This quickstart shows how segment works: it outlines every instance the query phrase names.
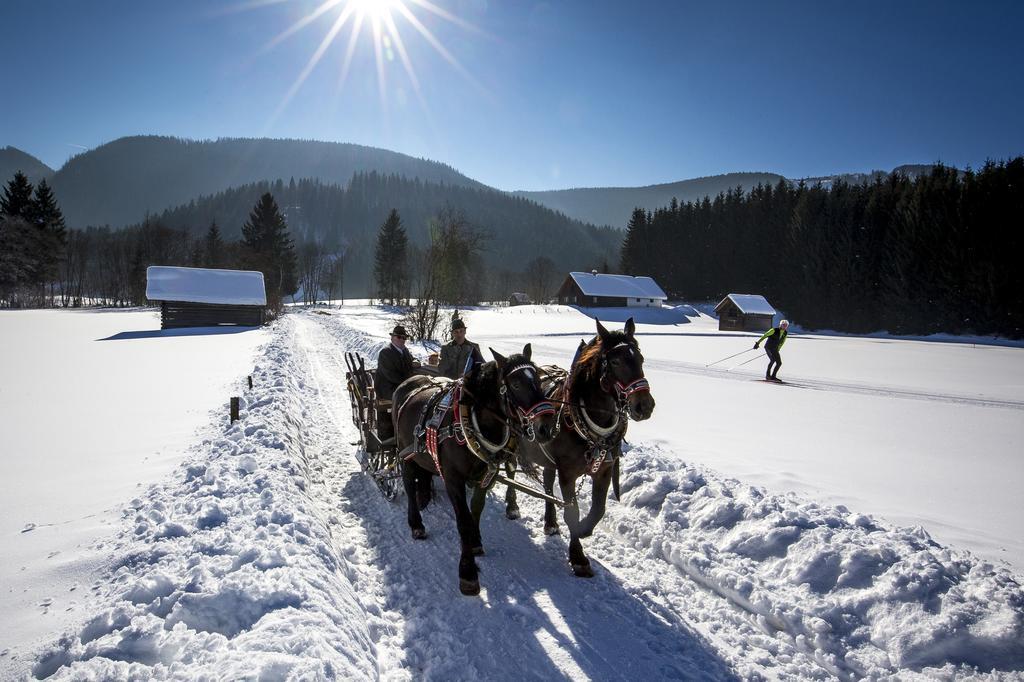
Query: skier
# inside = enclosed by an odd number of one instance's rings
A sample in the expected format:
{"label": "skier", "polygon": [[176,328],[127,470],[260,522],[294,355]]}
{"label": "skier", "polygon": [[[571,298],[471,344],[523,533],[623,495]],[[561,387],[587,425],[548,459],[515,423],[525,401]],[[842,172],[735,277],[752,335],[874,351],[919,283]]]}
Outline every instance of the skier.
{"label": "skier", "polygon": [[788,333],[789,322],[786,320],[782,320],[778,327],[771,328],[764,333],[754,345],[755,350],[759,348],[761,341],[765,341],[765,350],[770,360],[766,372],[766,381],[781,381],[776,376],[780,368],[782,363],[780,351],[786,340]]}

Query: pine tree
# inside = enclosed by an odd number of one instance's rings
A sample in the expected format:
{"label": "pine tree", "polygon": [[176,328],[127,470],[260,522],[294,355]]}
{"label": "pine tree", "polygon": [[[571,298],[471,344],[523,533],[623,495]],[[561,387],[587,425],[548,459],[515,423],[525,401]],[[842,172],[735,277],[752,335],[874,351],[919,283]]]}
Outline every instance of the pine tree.
{"label": "pine tree", "polygon": [[67,231],[64,218],[51,189],[45,179],[40,181],[35,190],[35,195],[28,209],[29,220],[37,227],[37,249],[36,257],[38,264],[36,279],[38,284],[52,283],[58,274],[58,266],[63,256],[67,241]]}
{"label": "pine tree", "polygon": [[408,239],[397,210],[393,208],[379,230],[376,246],[374,264],[374,278],[376,283],[378,299],[393,305],[400,302],[406,297],[408,264]]}
{"label": "pine tree", "polygon": [[289,234],[287,225],[272,195],[268,192],[262,195],[251,212],[248,220],[242,227],[243,243],[247,250],[247,258],[249,266],[264,273],[269,305],[275,309],[279,309],[283,297],[296,293],[298,286],[296,272],[296,256],[293,242]]}
{"label": "pine tree", "polygon": [[0,197],[0,215],[11,217],[20,217],[31,220],[32,194],[33,189],[26,175],[18,171],[5,187],[3,197]]}
{"label": "pine tree", "polygon": [[225,244],[216,221],[213,221],[208,230],[203,243],[203,266],[209,268],[220,268],[224,267],[225,261]]}

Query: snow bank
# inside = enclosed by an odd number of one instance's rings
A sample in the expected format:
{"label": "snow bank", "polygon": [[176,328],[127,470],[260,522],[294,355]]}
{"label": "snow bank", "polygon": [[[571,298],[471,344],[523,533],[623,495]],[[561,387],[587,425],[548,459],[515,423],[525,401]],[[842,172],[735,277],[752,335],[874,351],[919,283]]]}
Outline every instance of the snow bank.
{"label": "snow bank", "polygon": [[1024,667],[1024,591],[1012,574],[968,553],[940,546],[922,529],[887,528],[842,506],[824,506],[789,495],[781,497],[664,457],[655,449],[639,446],[626,453],[622,478],[623,504],[632,511],[614,529],[650,556],[663,560],[694,581],[753,615],[765,633],[793,641],[798,649],[813,651],[818,662],[840,677],[875,677],[910,671],[946,678],[970,672],[1019,671]]}
{"label": "snow bank", "polygon": [[82,629],[65,636],[39,659],[32,672],[40,678],[59,672],[83,679],[192,678],[213,674],[220,678],[367,678],[375,676],[373,616],[363,610],[355,596],[345,555],[333,544],[328,527],[308,495],[309,474],[303,436],[306,427],[286,325],[279,325],[253,377],[255,388],[244,396],[240,422],[220,426],[220,435],[198,444],[175,474],[132,501],[126,510],[124,529],[106,550],[116,559],[107,581],[95,585],[97,603],[103,605]]}

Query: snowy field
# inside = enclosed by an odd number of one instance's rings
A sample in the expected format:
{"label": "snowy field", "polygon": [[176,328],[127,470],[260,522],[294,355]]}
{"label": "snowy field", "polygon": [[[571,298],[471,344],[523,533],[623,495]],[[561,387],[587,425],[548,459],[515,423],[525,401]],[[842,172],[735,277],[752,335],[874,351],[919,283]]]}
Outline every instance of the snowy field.
{"label": "snowy field", "polygon": [[149,311],[6,311],[0,312],[0,433],[3,439],[3,474],[0,478],[0,663],[0,679],[26,671],[30,649],[46,642],[71,623],[85,621],[84,605],[102,570],[114,559],[104,543],[118,530],[124,504],[148,484],[165,478],[181,462],[199,427],[208,427],[215,415],[226,419],[227,398],[240,391],[240,381],[252,370],[257,348],[269,338],[266,330],[159,332],[159,312]]}
{"label": "snowy field", "polygon": [[[781,387],[757,381],[765,360],[704,365],[753,345],[754,335],[718,332],[714,321],[686,307],[642,312],[638,334],[657,406],[651,421],[630,426],[621,497],[585,546],[598,572],[592,580],[574,578],[565,563],[565,537],[542,534],[542,505],[521,495],[522,521],[507,521],[494,494],[482,521],[481,598],[459,596],[455,579],[458,541],[449,505],[433,504],[424,514],[430,540],[416,543],[409,536],[403,505],[386,502],[358,468],[343,378],[345,349],[375,357],[395,317],[379,307],[347,306],[288,314],[268,331],[173,337],[129,332],[154,328],[153,313],[17,313],[0,315],[0,338],[19,352],[5,354],[0,394],[9,476],[3,479],[4,627],[0,634],[0,677],[61,675],[78,679],[293,677],[303,679],[806,679],[1024,677],[1024,511],[1018,501],[1024,475],[1018,452],[1024,429],[1024,348],[796,334],[785,345]],[[537,361],[567,364],[580,338],[593,334],[593,321],[566,307],[468,310],[469,338],[508,353],[531,341]],[[242,421],[229,426],[223,412],[228,394],[243,395]],[[621,326],[623,311],[599,311],[608,324]]]}

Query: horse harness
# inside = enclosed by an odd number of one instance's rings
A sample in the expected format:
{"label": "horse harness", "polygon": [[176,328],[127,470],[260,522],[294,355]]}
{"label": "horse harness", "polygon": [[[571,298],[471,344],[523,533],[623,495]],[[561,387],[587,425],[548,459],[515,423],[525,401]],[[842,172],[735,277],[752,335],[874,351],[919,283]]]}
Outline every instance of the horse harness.
{"label": "horse harness", "polygon": [[[624,346],[635,352],[639,352],[632,344],[621,342],[602,355],[599,380],[601,389],[608,393],[614,392],[616,397],[615,420],[611,426],[601,427],[591,419],[581,398],[578,404],[572,400],[572,371],[576,365],[576,358],[569,372],[557,366],[547,366],[543,369],[551,377],[552,384],[546,393],[549,398],[556,399],[560,404],[556,419],[555,432],[556,437],[563,423],[570,430],[576,433],[586,444],[587,473],[593,478],[605,464],[614,464],[621,455],[621,447],[628,425],[627,405],[629,397],[638,391],[650,391],[650,385],[644,376],[625,385],[613,378],[608,369],[608,354]],[[542,447],[546,457],[554,464],[552,459]]]}
{"label": "horse harness", "polygon": [[[452,437],[488,467],[479,483],[479,487],[487,489],[493,485],[498,469],[514,456],[517,446],[517,436],[509,426],[507,417],[502,417],[504,427],[501,442],[492,442],[484,436],[473,407],[462,402],[463,395],[473,397],[462,380],[432,379],[408,395],[399,409],[399,414],[413,397],[426,390],[439,389],[424,405],[414,431],[417,446],[404,458],[407,460],[422,452],[429,454],[440,476],[444,478],[439,459],[439,447],[445,441]],[[505,414],[517,414],[522,432],[531,440],[535,439],[532,421],[542,414],[555,412],[553,406],[544,399],[526,411],[512,403],[503,380],[499,393],[504,404]],[[517,371],[531,367],[524,363],[504,373],[506,378]]]}

